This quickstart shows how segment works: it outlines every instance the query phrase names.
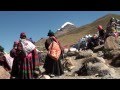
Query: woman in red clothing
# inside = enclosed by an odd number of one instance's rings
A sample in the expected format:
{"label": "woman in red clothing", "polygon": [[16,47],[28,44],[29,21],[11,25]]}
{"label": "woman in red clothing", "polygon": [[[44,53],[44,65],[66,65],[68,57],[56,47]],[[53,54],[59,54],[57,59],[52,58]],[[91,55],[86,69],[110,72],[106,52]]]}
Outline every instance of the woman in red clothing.
{"label": "woman in red clothing", "polygon": [[[30,52],[30,53],[26,55],[26,54],[20,41],[17,46],[17,49],[15,53],[16,53],[17,60],[17,64],[18,70],[16,78],[19,79],[34,79],[35,77],[35,71],[38,71],[39,70],[39,66],[40,64],[38,59],[38,55],[36,49],[36,48]],[[26,39],[27,41],[27,38],[25,34],[26,33],[21,33],[20,35],[20,39]],[[14,71],[16,69],[12,69],[14,73]],[[16,64],[15,62],[13,65],[13,67],[15,63]]]}

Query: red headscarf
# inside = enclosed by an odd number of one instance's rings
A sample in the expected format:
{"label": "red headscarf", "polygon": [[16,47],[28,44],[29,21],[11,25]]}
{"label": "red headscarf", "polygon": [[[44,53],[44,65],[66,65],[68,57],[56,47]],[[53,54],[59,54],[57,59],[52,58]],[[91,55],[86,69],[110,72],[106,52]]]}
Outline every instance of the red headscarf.
{"label": "red headscarf", "polygon": [[100,25],[98,25],[98,30],[102,30],[104,28]]}

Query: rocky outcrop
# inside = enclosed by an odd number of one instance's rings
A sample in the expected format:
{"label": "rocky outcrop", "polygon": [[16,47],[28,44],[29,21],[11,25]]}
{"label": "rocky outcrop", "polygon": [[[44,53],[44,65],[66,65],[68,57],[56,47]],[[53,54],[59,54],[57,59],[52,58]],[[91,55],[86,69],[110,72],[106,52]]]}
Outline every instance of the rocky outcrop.
{"label": "rocky outcrop", "polygon": [[111,65],[115,67],[120,67],[120,53],[119,55],[115,55],[113,59],[112,60]]}
{"label": "rocky outcrop", "polygon": [[90,57],[94,55],[93,51],[91,50],[88,50],[84,51],[78,51],[80,52],[76,55],[76,59],[80,59]]}
{"label": "rocky outcrop", "polygon": [[75,69],[75,67],[77,64],[77,63],[73,58],[69,57],[65,58],[63,63],[64,69],[69,70],[67,71],[71,71],[74,67]]}
{"label": "rocky outcrop", "polygon": [[120,55],[120,50],[104,50],[104,58],[108,59],[112,59],[111,60],[115,58],[113,57],[117,57],[115,56]]}
{"label": "rocky outcrop", "polygon": [[90,75],[94,75],[102,77],[107,75],[114,76],[115,72],[114,69],[110,68],[108,64],[106,64],[105,60],[103,58],[99,57],[90,57],[85,59],[84,59],[82,63],[82,65],[78,71],[75,73],[78,73],[78,75],[84,75],[85,76]]}
{"label": "rocky outcrop", "polygon": [[105,49],[110,50],[116,50],[120,49],[118,41],[115,37],[111,36],[109,36],[106,40],[104,46]]}
{"label": "rocky outcrop", "polygon": [[10,79],[10,75],[1,65],[0,68],[0,79]]}
{"label": "rocky outcrop", "polygon": [[104,45],[100,45],[96,47],[92,50],[95,52],[102,51],[104,50]]}

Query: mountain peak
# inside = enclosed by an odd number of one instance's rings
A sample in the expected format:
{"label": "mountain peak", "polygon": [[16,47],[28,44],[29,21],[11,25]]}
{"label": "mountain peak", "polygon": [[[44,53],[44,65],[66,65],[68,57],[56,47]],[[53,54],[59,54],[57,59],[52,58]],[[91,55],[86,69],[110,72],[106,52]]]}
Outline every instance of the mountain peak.
{"label": "mountain peak", "polygon": [[66,22],[57,30],[60,31],[64,29],[66,29],[67,26],[67,28],[70,27],[76,27],[73,23],[69,22]]}
{"label": "mountain peak", "polygon": [[60,27],[63,28],[67,25],[69,24],[70,25],[74,25],[74,24],[70,22],[67,22],[65,23]]}

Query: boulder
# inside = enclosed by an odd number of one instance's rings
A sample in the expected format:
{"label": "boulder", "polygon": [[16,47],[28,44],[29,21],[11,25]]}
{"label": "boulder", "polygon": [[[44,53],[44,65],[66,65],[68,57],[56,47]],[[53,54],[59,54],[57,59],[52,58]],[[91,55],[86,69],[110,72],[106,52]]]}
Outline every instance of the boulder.
{"label": "boulder", "polygon": [[67,56],[76,56],[76,52],[69,52],[68,51]]}
{"label": "boulder", "polygon": [[120,54],[115,56],[114,57],[112,60],[111,65],[115,67],[120,67]]}
{"label": "boulder", "polygon": [[105,60],[101,57],[91,57],[84,59],[82,63],[82,65],[79,69],[79,70],[75,72],[79,75],[87,76],[88,75],[96,75],[100,77],[103,77],[107,75],[113,76],[114,73],[115,75],[115,71],[114,70],[110,68],[108,64],[106,64]]}
{"label": "boulder", "polygon": [[94,47],[93,51],[96,52],[105,50],[104,49],[104,45],[100,45],[95,47]]}
{"label": "boulder", "polygon": [[98,57],[103,57],[104,55],[105,54],[101,51],[98,51],[97,54]]}
{"label": "boulder", "polygon": [[104,50],[104,58],[109,59],[115,59],[113,58],[120,54],[120,50]]}
{"label": "boulder", "polygon": [[68,48],[65,48],[64,51],[65,55],[69,50]]}
{"label": "boulder", "polygon": [[116,50],[120,49],[118,41],[118,39],[114,38],[116,37],[110,36],[106,39],[104,46],[105,49],[112,50]]}
{"label": "boulder", "polygon": [[71,47],[69,50],[70,52],[74,52],[79,51],[75,48]]}
{"label": "boulder", "polygon": [[93,51],[91,50],[87,50],[83,51],[79,51],[78,55],[77,53],[76,59],[80,59],[90,57],[94,55]]}
{"label": "boulder", "polygon": [[7,72],[1,65],[0,68],[0,79],[10,79],[10,76],[9,72]]}
{"label": "boulder", "polygon": [[76,63],[77,62],[70,57],[69,57],[65,58],[65,59],[63,63],[64,69],[69,70],[67,71],[71,71],[74,67],[75,69]]}

